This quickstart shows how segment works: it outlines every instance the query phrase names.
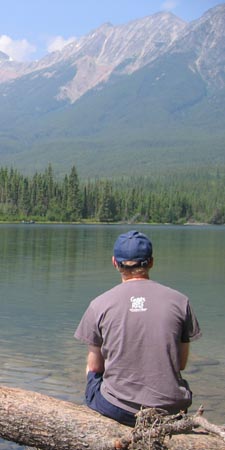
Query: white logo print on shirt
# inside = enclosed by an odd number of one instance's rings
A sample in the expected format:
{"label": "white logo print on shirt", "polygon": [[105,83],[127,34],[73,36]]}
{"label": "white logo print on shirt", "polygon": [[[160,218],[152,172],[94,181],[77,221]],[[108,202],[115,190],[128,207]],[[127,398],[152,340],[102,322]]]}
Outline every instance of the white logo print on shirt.
{"label": "white logo print on shirt", "polygon": [[146,300],[145,299],[144,297],[138,297],[136,298],[132,296],[130,299],[131,303],[132,303],[132,307],[130,309],[131,312],[142,312],[147,310],[147,308],[144,308],[144,304]]}

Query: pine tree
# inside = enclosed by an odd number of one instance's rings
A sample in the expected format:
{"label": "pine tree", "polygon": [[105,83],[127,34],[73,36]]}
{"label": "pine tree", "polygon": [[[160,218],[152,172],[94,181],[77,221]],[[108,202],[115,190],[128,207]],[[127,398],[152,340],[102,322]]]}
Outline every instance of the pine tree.
{"label": "pine tree", "polygon": [[109,181],[106,181],[106,182],[103,188],[101,197],[99,210],[98,213],[98,217],[101,222],[112,222],[116,220],[117,220],[117,215],[116,204],[114,196],[112,192],[112,187]]}
{"label": "pine tree", "polygon": [[71,221],[75,221],[79,219],[81,214],[81,201],[79,183],[77,172],[75,166],[73,166],[70,173],[68,180],[68,187],[67,208],[67,212]]}

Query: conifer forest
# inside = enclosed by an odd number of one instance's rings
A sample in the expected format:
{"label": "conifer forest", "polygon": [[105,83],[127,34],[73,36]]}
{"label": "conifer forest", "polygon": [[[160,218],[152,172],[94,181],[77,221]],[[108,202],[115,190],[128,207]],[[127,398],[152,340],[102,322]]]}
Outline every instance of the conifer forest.
{"label": "conifer forest", "polygon": [[225,224],[225,167],[188,169],[184,171],[162,173],[142,177],[138,176],[113,178],[80,180],[75,166],[62,178],[57,178],[54,174],[51,164],[41,173],[36,173],[30,176],[25,176],[16,169],[4,167],[0,168],[0,218],[1,222],[33,221],[38,222],[59,222],[72,223],[76,222],[125,223],[135,223],[139,222],[152,223],[166,223],[177,224],[202,222],[200,223]]}

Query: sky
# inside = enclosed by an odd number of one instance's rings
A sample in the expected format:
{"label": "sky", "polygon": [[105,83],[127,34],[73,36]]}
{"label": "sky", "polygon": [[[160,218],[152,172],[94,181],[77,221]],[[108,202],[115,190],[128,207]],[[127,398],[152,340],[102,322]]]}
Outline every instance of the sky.
{"label": "sky", "polygon": [[0,0],[0,50],[9,55],[13,60],[22,61],[26,61],[40,59],[48,53],[55,50],[61,50],[63,46],[97,28],[105,22],[109,22],[114,26],[127,23],[130,21],[154,14],[160,11],[169,11],[187,22],[198,19],[209,9],[224,2],[217,0]]}

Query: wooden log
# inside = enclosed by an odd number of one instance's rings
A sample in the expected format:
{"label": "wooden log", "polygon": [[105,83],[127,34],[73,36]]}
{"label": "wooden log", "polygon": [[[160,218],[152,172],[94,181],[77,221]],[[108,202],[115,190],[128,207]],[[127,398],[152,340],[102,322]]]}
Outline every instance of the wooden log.
{"label": "wooden log", "polygon": [[0,436],[4,439],[16,442],[18,444],[36,447],[41,449],[58,450],[98,449],[113,450],[116,446],[115,440],[123,438],[130,430],[114,421],[106,418],[84,406],[71,403],[33,392],[5,387],[0,387]]}
{"label": "wooden log", "polygon": [[[0,389],[0,436],[4,439],[15,442],[22,445],[47,450],[113,450],[116,448],[121,448],[128,449],[132,447],[133,432],[131,428],[122,425],[113,420],[106,418],[82,405],[78,405],[60,400],[41,394],[20,389],[9,388],[2,386]],[[183,434],[167,439],[165,443],[168,449],[173,450],[186,450],[190,449],[197,450],[225,450],[225,441],[217,437],[208,435],[201,433],[192,432],[191,434]]]}

